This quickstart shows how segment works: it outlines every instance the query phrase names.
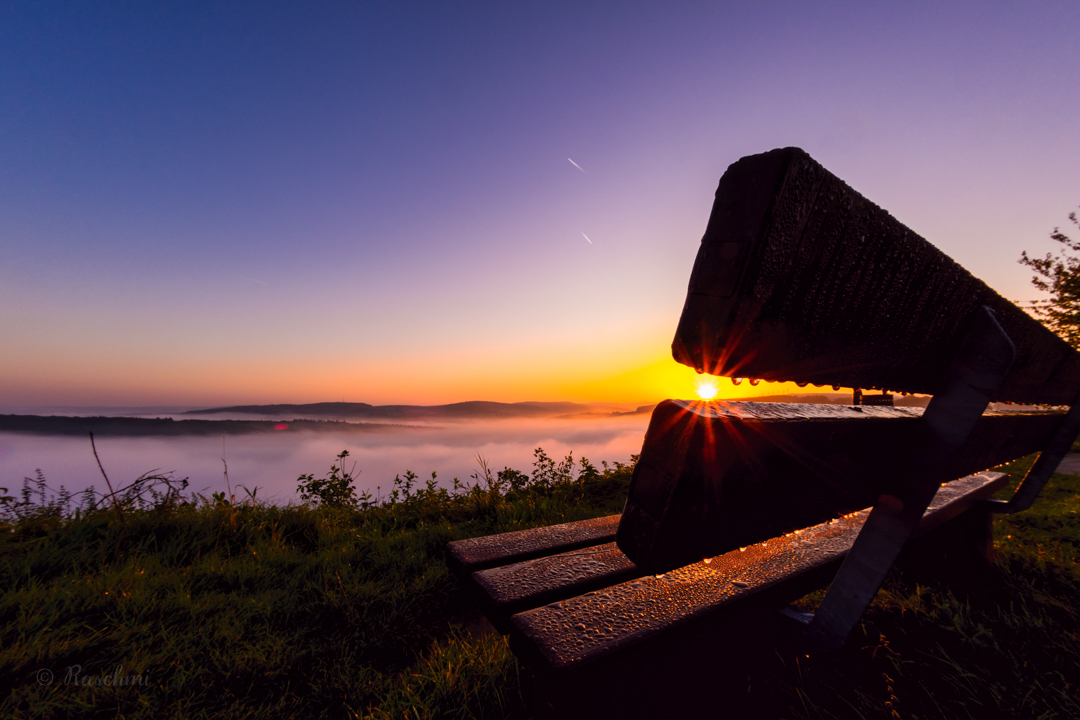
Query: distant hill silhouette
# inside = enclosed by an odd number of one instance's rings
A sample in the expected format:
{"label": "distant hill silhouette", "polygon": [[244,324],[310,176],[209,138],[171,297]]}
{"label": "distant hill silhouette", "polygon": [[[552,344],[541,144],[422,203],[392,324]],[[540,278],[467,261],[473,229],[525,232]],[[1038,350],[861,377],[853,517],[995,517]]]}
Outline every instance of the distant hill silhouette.
{"label": "distant hill silhouette", "polygon": [[[451,420],[456,419],[492,419],[632,415],[650,412],[655,405],[645,405],[628,412],[599,412],[591,405],[568,402],[531,402],[505,403],[485,401],[471,401],[442,405],[425,406],[413,405],[373,405],[366,403],[330,402],[303,404],[244,405],[188,411],[186,415],[231,414],[244,414],[278,418],[293,417],[317,417],[393,421]],[[851,393],[810,393],[806,394],[783,394],[742,399],[760,402],[851,404]],[[929,397],[903,397],[896,395],[896,405],[925,406]]]}
{"label": "distant hill silhouette", "polygon": [[513,418],[533,418],[561,416],[592,412],[589,405],[567,402],[531,402],[505,403],[485,401],[469,401],[444,405],[423,406],[413,405],[389,405],[377,406],[365,403],[328,402],[305,404],[283,404],[234,406],[188,411],[186,415],[199,415],[231,413],[281,417],[314,416],[320,417],[392,420]]}
{"label": "distant hill silhouette", "polygon": [[94,417],[76,416],[0,415],[0,431],[45,435],[85,436],[91,432],[99,436],[177,436],[230,434],[234,435],[265,432],[292,432],[308,430],[325,431],[378,431],[423,429],[400,424],[354,423],[330,420],[312,420],[296,419],[285,421],[257,420],[174,420],[170,418]]}
{"label": "distant hill silhouette", "polygon": [[[263,419],[190,419],[78,416],[0,415],[0,432],[15,432],[42,435],[85,435],[90,432],[102,436],[164,436],[238,434],[267,432],[326,431],[400,431],[431,429],[431,425],[409,425],[409,421],[470,420],[525,418],[580,419],[648,414],[655,405],[644,405],[629,411],[599,411],[591,405],[567,402],[532,402],[508,403],[473,401],[445,405],[427,406],[399,405],[376,406],[365,403],[342,403],[284,404],[237,406],[188,411],[187,415],[223,414],[227,413],[257,415]],[[850,404],[850,394],[819,393],[815,394],[789,394],[747,398],[756,402]],[[929,397],[896,397],[896,405],[925,406]],[[346,418],[361,422],[347,422]]]}

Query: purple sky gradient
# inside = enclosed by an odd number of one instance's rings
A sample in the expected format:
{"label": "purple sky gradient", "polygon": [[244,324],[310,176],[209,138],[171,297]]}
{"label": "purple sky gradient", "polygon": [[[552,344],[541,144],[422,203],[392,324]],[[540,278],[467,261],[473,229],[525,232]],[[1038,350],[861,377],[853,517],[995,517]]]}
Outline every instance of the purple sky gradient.
{"label": "purple sky gradient", "polygon": [[1070,1],[1002,4],[868,3],[205,3],[188,6],[141,3],[3,4],[0,14],[0,408],[89,404],[217,404],[338,400],[431,403],[475,399],[648,401],[681,393],[681,385],[663,393],[668,350],[717,181],[729,163],[744,155],[795,144],[1010,299],[1034,298],[1019,252],[1051,250],[1049,232],[1080,204],[1080,5]]}

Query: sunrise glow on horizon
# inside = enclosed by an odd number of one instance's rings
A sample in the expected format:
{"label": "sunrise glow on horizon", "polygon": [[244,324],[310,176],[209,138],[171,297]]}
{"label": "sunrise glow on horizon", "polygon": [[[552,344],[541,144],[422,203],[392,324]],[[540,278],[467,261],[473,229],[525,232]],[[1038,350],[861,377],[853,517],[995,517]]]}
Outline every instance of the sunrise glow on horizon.
{"label": "sunrise glow on horizon", "polygon": [[4,9],[0,50],[0,259],[0,412],[51,406],[207,406],[334,401],[435,404],[472,400],[649,403],[668,398],[737,399],[816,390],[719,378],[710,386],[671,358],[670,347],[717,182],[729,164],[746,155],[795,144],[1010,300],[1035,298],[1019,253],[1040,256],[1054,248],[1048,233],[1080,205],[1080,101],[1074,91],[1080,70],[1080,6],[1066,2],[982,7],[876,6],[843,2],[817,6],[692,3],[653,7],[554,3],[532,6],[217,5],[164,7],[50,3]]}

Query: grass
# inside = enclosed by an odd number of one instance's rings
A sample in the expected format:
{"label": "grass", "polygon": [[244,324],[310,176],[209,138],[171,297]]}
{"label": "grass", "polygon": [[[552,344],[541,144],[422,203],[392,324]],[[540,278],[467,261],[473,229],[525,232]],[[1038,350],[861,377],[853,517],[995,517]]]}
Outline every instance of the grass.
{"label": "grass", "polygon": [[464,627],[477,616],[448,573],[442,555],[449,540],[619,512],[631,469],[618,464],[601,472],[584,461],[580,471],[539,454],[536,472],[527,484],[521,474],[483,474],[476,485],[450,492],[430,482],[417,487],[413,473],[398,479],[390,502],[366,507],[234,504],[221,497],[183,501],[175,493],[162,501],[117,507],[108,501],[88,512],[71,514],[45,499],[8,520],[0,542],[0,717],[403,717],[501,717],[524,714],[516,666],[501,637],[472,637]]}
{"label": "grass", "polygon": [[[629,478],[630,466],[573,471],[542,456],[529,485],[518,475],[483,473],[476,485],[448,492],[407,473],[391,503],[364,507],[304,506],[285,507],[168,496],[140,505],[102,504],[100,509],[75,514],[54,508],[9,519],[0,538],[0,713],[4,717],[266,717],[483,718],[532,717],[537,711],[527,699],[525,674],[499,636],[471,631],[478,616],[447,573],[442,551],[449,540],[619,512]],[[943,580],[893,572],[846,649],[832,655],[807,658],[779,648],[754,670],[753,692],[765,714],[793,718],[1080,718],[1080,565],[1080,476],[1055,476],[1035,507],[1021,515],[995,518],[998,559],[987,569]],[[1030,459],[1005,467],[1018,479]],[[821,599],[817,592],[801,601],[808,609]]]}

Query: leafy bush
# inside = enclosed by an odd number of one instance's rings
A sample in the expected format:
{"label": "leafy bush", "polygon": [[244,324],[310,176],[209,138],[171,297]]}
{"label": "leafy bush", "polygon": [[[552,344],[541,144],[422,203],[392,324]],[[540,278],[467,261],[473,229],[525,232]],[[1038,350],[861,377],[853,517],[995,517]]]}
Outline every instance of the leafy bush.
{"label": "leafy bush", "polygon": [[304,502],[331,507],[367,507],[371,505],[370,496],[366,495],[358,497],[354,486],[355,476],[355,465],[348,471],[344,471],[344,461],[350,454],[344,449],[337,457],[326,477],[317,479],[311,474],[301,475],[298,479],[298,492]]}

